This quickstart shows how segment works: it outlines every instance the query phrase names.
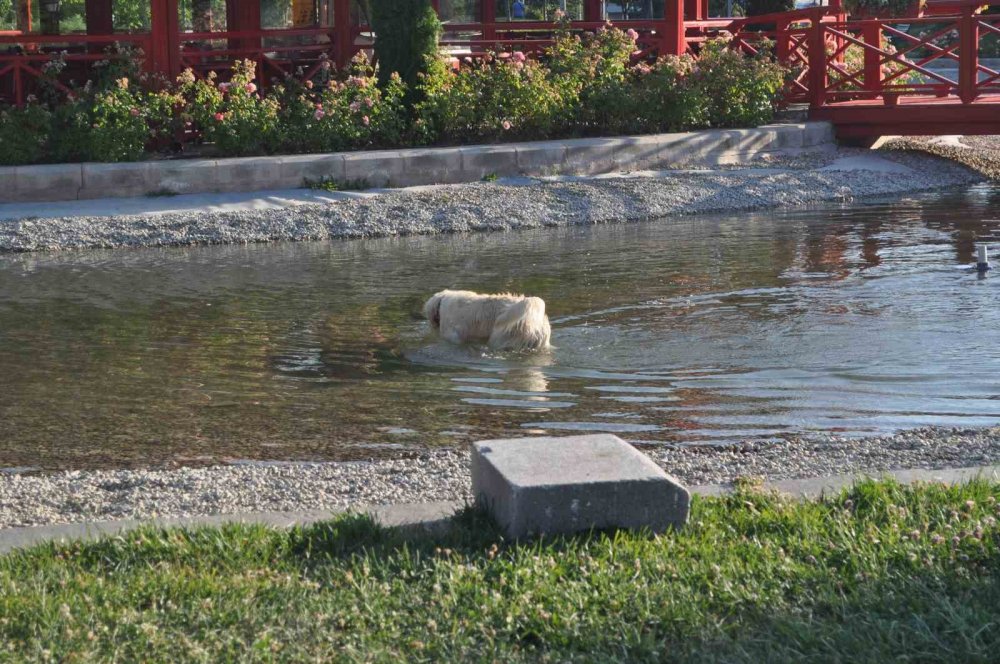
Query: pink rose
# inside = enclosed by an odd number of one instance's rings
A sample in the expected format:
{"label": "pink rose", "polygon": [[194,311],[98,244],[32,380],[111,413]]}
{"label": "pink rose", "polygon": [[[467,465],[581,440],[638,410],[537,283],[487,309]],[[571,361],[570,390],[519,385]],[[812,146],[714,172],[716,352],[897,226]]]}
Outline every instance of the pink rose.
{"label": "pink rose", "polygon": [[372,99],[367,97],[364,101],[365,105],[369,108],[372,108],[374,103]]}
{"label": "pink rose", "polygon": [[214,119],[219,122],[223,121],[225,119],[225,115],[220,112],[218,112],[214,114]]}
{"label": "pink rose", "polygon": [[349,104],[349,110],[353,113],[357,113],[360,109],[360,102],[356,101],[354,101]]}
{"label": "pink rose", "polygon": [[506,120],[502,121],[502,126],[504,130],[510,130],[512,126],[510,122]]}
{"label": "pink rose", "polygon": [[321,103],[316,103],[315,106],[318,109],[323,109],[323,104]]}
{"label": "pink rose", "polygon": [[246,91],[251,94],[255,93],[257,91],[257,87],[254,83],[250,82],[244,86]]}
{"label": "pink rose", "polygon": [[130,110],[130,114],[134,117],[136,117],[140,115],[140,113],[139,109],[135,108],[131,108]]}
{"label": "pink rose", "polygon": [[365,126],[367,126],[370,124],[370,120],[369,116],[366,115],[362,117],[362,121]]}
{"label": "pink rose", "polygon": [[512,60],[518,63],[522,63],[526,61],[526,55],[521,51],[515,51],[512,55]]}
{"label": "pink rose", "polygon": [[325,115],[325,113],[321,108],[317,108],[315,112],[314,113],[314,119],[317,121],[321,120]]}
{"label": "pink rose", "polygon": [[626,34],[632,41],[636,41],[638,39],[639,35],[634,29],[630,28],[626,33]]}
{"label": "pink rose", "polygon": [[306,80],[304,84],[304,85],[307,89],[311,89],[315,86],[311,80]]}
{"label": "pink rose", "polygon": [[219,84],[219,90],[224,93],[228,92],[229,88],[231,87],[231,83],[227,82],[224,82]]}

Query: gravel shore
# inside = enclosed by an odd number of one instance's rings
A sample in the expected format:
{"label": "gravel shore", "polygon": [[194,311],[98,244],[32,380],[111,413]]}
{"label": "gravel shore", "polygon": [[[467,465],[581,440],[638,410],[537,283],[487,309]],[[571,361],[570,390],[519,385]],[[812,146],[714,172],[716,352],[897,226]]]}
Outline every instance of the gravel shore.
{"label": "gravel shore", "polygon": [[891,139],[885,143],[884,148],[893,151],[912,151],[938,156],[966,166],[992,180],[1000,180],[1000,136],[935,136],[931,137],[900,137]]}
{"label": "gravel shore", "polygon": [[[78,471],[46,475],[16,474],[0,475],[0,528],[93,520],[337,508],[350,506],[439,501],[469,500],[469,455],[465,451],[433,451],[415,458],[361,463],[290,463],[223,466],[169,470]],[[826,435],[791,438],[785,441],[749,442],[721,448],[653,448],[646,453],[687,485],[726,484],[742,476],[776,480],[901,469],[931,469],[1000,463],[1000,427],[985,429],[916,429],[889,436],[855,439]]]}
{"label": "gravel shore", "polygon": [[524,178],[516,181],[410,188],[348,198],[320,205],[306,204],[278,209],[217,212],[204,210],[150,215],[8,219],[0,221],[0,251],[28,251],[99,247],[103,248],[233,243],[239,244],[284,240],[314,240],[489,230],[507,230],[563,225],[631,222],[674,215],[747,210],[851,200],[966,185],[981,179],[979,174],[947,160],[914,151],[842,150],[774,158],[762,158],[742,168],[721,167],[709,170],[673,170],[627,175],[553,179]]}

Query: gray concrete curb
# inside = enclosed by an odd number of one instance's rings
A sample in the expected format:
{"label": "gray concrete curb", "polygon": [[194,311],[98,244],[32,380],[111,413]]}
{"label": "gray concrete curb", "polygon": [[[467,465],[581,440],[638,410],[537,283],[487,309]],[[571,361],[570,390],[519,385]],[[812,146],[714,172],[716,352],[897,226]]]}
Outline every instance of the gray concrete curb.
{"label": "gray concrete curb", "polygon": [[[447,530],[451,517],[465,504],[454,502],[437,502],[328,510],[316,510],[292,512],[267,512],[140,520],[118,520],[0,529],[0,555],[47,542],[64,542],[78,540],[90,540],[119,535],[143,526],[154,526],[168,528],[189,528],[236,523],[260,524],[276,528],[286,528],[329,520],[346,512],[369,513],[384,527],[400,528],[417,533],[439,533]],[[894,478],[903,483],[925,482],[962,483],[977,478],[1000,481],[1000,465],[961,468],[900,470],[770,482],[766,486],[795,496],[812,497],[841,490],[864,478]],[[719,485],[689,486],[693,495],[714,496],[731,492],[732,487]]]}
{"label": "gray concrete curb", "polygon": [[767,125],[753,129],[718,130],[610,138],[574,139],[504,144],[244,158],[149,161],[125,163],[85,163],[0,167],[0,202],[32,202],[144,196],[156,193],[178,194],[247,191],[302,187],[305,179],[331,178],[341,182],[363,181],[373,188],[476,182],[488,175],[505,176],[571,174],[586,175],[617,171],[642,170],[681,164],[708,165],[741,163],[762,152],[800,149],[817,149],[834,143],[832,126],[824,122]]}

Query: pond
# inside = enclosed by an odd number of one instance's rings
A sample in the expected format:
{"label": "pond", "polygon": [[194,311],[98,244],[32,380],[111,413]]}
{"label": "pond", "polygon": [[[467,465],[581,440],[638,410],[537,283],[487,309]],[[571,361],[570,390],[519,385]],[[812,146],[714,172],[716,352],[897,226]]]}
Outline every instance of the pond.
{"label": "pond", "polygon": [[[641,444],[715,444],[813,431],[863,435],[922,425],[979,426],[1000,422],[1000,271],[984,279],[956,267],[974,262],[974,241],[1000,238],[1000,189],[981,187],[872,204],[684,218],[639,224],[551,229],[526,232],[264,245],[0,255],[0,468],[59,469],[160,466],[258,460],[347,460],[408,454],[432,446],[458,446],[475,439],[536,433],[613,432]],[[536,356],[501,356],[437,341],[417,315],[425,297],[444,287],[526,292],[546,299],[556,349]]]}

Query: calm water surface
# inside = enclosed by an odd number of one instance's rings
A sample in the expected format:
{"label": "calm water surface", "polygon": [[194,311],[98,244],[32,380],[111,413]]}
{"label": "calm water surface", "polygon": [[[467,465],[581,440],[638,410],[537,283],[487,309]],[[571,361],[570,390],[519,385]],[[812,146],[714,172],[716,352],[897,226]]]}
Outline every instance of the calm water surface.
{"label": "calm water surface", "polygon": [[[707,444],[815,430],[863,434],[928,424],[976,426],[1000,422],[1000,270],[984,280],[955,267],[973,262],[975,240],[1000,241],[1000,189],[981,188],[878,204],[526,232],[302,244],[0,255],[0,466],[50,469],[204,463],[251,459],[348,459],[403,454],[426,446],[455,445],[478,438],[544,432],[609,431],[643,443]],[[416,314],[426,296],[443,287],[524,291],[546,299],[554,330],[552,353],[530,357],[491,355],[478,348],[449,346],[429,336]]]}

